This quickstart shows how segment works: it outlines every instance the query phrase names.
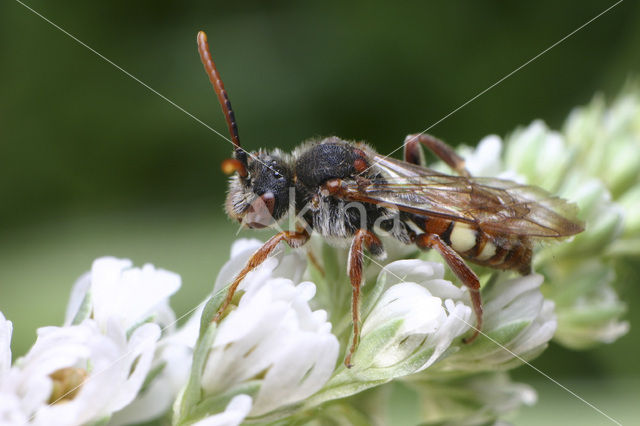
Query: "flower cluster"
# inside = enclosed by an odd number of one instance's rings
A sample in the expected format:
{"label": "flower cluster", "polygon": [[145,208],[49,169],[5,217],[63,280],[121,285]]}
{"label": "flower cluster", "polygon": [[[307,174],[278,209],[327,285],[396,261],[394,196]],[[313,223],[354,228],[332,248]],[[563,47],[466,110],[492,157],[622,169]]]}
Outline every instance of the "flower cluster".
{"label": "flower cluster", "polygon": [[[238,240],[233,244],[229,261],[221,268],[209,298],[196,307],[180,329],[168,300],[181,286],[180,276],[148,265],[136,269],[127,259],[101,258],[74,284],[63,326],[39,328],[37,341],[26,355],[12,363],[10,345],[13,324],[0,313],[0,424],[132,424],[170,416],[174,425],[237,425],[245,421],[303,423],[314,416],[339,424],[376,422],[384,416],[386,384],[396,379],[413,392],[419,402],[421,422],[432,424],[483,424],[497,421],[522,405],[535,403],[536,394],[529,386],[512,382],[507,371],[538,356],[552,339],[576,349],[614,341],[629,329],[621,318],[625,308],[615,293],[617,260],[640,252],[640,152],[640,95],[624,95],[608,110],[600,100],[571,114],[562,132],[554,132],[538,121],[503,140],[497,136],[484,137],[476,149],[460,148],[472,175],[502,177],[539,186],[578,203],[586,231],[565,243],[536,248],[534,275],[522,276],[479,269],[484,307],[482,334],[470,345],[462,341],[474,331],[475,322],[468,290],[455,284],[440,258],[385,242],[390,254],[384,263],[368,257],[361,301],[361,337],[349,369],[342,363],[352,339],[350,293],[345,251],[313,236],[306,250],[278,250],[243,280],[229,308],[218,321],[213,321],[232,280],[262,243],[256,240]],[[364,390],[371,404],[357,397]]]}
{"label": "flower cluster", "polygon": [[542,187],[577,204],[587,230],[562,244],[539,247],[534,258],[536,269],[547,277],[543,290],[544,294],[556,303],[558,329],[554,338],[560,343],[574,349],[583,349],[602,343],[611,343],[628,331],[628,323],[620,320],[626,308],[615,292],[617,261],[623,257],[640,255],[640,170],[640,97],[635,90],[622,94],[608,109],[601,97],[594,99],[588,106],[574,110],[567,120],[561,132],[551,131],[542,121],[535,121],[527,127],[516,131],[504,141],[494,134],[483,139],[475,150],[463,147],[472,173],[483,176],[499,176]]}
{"label": "flower cluster", "polygon": [[[102,258],[95,261],[90,272],[82,276],[74,287],[67,310],[65,324],[60,327],[44,327],[39,329],[37,341],[27,354],[10,366],[10,349],[11,323],[2,318],[2,340],[0,350],[3,361],[0,376],[0,423],[13,424],[43,424],[74,425],[110,419],[112,414],[132,406],[134,401],[144,390],[145,384],[154,368],[155,357],[160,348],[163,331],[174,321],[174,315],[168,304],[168,297],[180,288],[180,279],[178,275],[146,265],[141,269],[131,267],[131,261],[109,258]],[[141,413],[131,413],[130,419],[145,420],[158,413],[147,411],[145,407]],[[169,396],[164,406],[157,407],[160,412],[166,411],[174,397]]]}

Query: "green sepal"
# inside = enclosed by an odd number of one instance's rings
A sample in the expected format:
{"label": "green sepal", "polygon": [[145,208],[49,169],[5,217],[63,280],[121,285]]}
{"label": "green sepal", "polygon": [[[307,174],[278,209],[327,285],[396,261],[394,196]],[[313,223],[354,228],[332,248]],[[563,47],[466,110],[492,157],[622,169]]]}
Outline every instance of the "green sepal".
{"label": "green sepal", "polygon": [[221,289],[216,294],[209,298],[204,307],[201,315],[199,337],[198,339],[201,340],[203,336],[207,331],[209,327],[213,322],[213,320],[218,311],[221,306],[223,301],[227,294],[229,287],[229,285]]}
{"label": "green sepal", "polygon": [[360,312],[361,317],[363,321],[367,318],[379,300],[385,289],[387,281],[387,273],[383,270],[378,276],[375,283],[370,286],[364,286],[362,293]]}
{"label": "green sepal", "polygon": [[89,426],[103,426],[108,424],[111,419],[111,415],[106,415],[92,422],[86,424]]}
{"label": "green sepal", "polygon": [[362,372],[368,370],[375,357],[381,350],[387,346],[397,333],[404,321],[403,319],[397,319],[388,322],[372,331],[362,338],[354,355],[353,360],[353,373],[357,376]]}
{"label": "green sepal", "polygon": [[340,373],[336,374],[321,390],[307,399],[304,404],[303,409],[307,409],[312,408],[326,402],[347,397],[361,392],[367,389],[389,382],[391,379],[363,382],[357,380],[349,370],[343,369]]}
{"label": "green sepal", "polygon": [[223,412],[233,397],[244,393],[254,399],[260,389],[262,382],[261,380],[254,380],[242,383],[230,390],[224,393],[204,398],[191,409],[188,415],[180,420],[179,425],[187,425],[193,423],[211,415]]}
{"label": "green sepal", "polygon": [[162,362],[151,369],[147,375],[138,393],[140,395],[147,391],[154,379],[160,375],[166,366],[166,362]]}
{"label": "green sepal", "polygon": [[154,315],[147,317],[133,324],[126,332],[126,337],[128,341],[132,335],[135,331],[138,328],[143,325],[148,323],[152,323],[154,320]]}
{"label": "green sepal", "polygon": [[197,342],[194,350],[193,359],[190,375],[188,382],[180,397],[179,404],[174,405],[174,414],[173,425],[184,424],[184,419],[190,418],[192,411],[202,398],[201,380],[208,354],[217,333],[217,324],[212,322],[208,322],[205,327],[201,327],[200,336]]}

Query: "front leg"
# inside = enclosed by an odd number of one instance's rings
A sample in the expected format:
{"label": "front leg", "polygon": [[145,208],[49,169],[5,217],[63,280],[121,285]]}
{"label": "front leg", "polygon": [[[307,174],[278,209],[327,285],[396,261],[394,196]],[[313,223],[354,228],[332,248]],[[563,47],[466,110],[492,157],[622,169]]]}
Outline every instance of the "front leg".
{"label": "front leg", "polygon": [[250,272],[262,264],[279,243],[284,240],[291,248],[298,248],[305,244],[309,239],[309,233],[303,230],[294,232],[290,231],[282,231],[271,238],[257,251],[253,254],[245,266],[236,277],[229,288],[225,299],[215,316],[212,322],[219,322],[223,314],[231,302],[238,286],[246,276]]}
{"label": "front leg", "polygon": [[476,316],[477,322],[474,332],[470,337],[465,339],[465,343],[470,343],[477,337],[481,330],[483,321],[482,320],[483,311],[480,293],[480,283],[477,276],[466,264],[459,254],[441,240],[439,236],[435,234],[422,234],[416,237],[416,245],[422,249],[433,248],[437,250],[444,259],[450,268],[463,284],[469,288],[473,309]]}
{"label": "front leg", "polygon": [[364,280],[363,271],[363,243],[372,255],[376,256],[380,256],[384,251],[381,241],[374,233],[365,229],[359,229],[355,234],[354,238],[351,245],[348,257],[348,269],[350,280],[352,287],[352,309],[353,339],[351,345],[344,362],[347,368],[352,368],[351,359],[358,345],[360,331],[359,326],[360,319],[359,312],[360,291]]}
{"label": "front leg", "polygon": [[460,156],[448,145],[444,142],[428,134],[412,134],[405,137],[404,148],[404,161],[418,165],[424,165],[421,155],[419,144],[422,144],[433,152],[433,153],[461,176],[469,177],[470,175],[466,168],[464,159]]}

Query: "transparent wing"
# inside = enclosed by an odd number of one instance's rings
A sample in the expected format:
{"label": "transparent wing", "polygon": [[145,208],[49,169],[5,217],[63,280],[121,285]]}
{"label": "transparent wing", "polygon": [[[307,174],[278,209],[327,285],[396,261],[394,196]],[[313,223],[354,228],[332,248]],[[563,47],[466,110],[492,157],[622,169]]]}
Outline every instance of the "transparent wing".
{"label": "transparent wing", "polygon": [[346,199],[371,203],[393,205],[400,210],[428,217],[435,216],[476,224],[480,229],[490,233],[514,234],[539,238],[564,237],[576,234],[583,230],[583,225],[577,217],[578,210],[576,206],[537,187],[519,184],[511,181],[494,178],[472,178],[444,175],[428,169],[392,159],[386,159],[375,165],[385,172],[385,179],[344,181],[341,195]]}

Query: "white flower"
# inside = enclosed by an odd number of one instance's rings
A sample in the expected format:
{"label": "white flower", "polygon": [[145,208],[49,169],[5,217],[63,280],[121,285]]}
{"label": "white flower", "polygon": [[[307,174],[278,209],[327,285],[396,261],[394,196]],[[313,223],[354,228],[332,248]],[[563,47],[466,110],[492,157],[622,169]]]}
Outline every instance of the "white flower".
{"label": "white flower", "polygon": [[[184,421],[193,421],[194,413],[205,412],[212,413],[208,408],[199,408],[198,404],[225,399],[225,395],[248,394],[252,400],[249,416],[260,416],[303,400],[320,389],[330,377],[336,365],[339,347],[337,339],[331,332],[331,324],[327,320],[327,313],[322,310],[312,311],[308,303],[315,293],[315,285],[309,282],[294,283],[300,280],[306,265],[302,256],[297,251],[286,255],[280,252],[265,261],[260,267],[248,274],[239,287],[241,297],[237,306],[220,323],[211,342],[204,346],[199,342],[193,359],[204,357],[203,368],[198,385],[204,392],[204,401],[184,400],[192,395],[189,385],[175,406],[176,415]],[[228,285],[253,253],[261,246],[257,240],[240,240],[233,245],[231,259],[222,269],[216,281],[216,292]],[[200,324],[194,321],[182,330],[183,336],[194,336],[193,329]]]}
{"label": "white flower", "polygon": [[353,359],[354,365],[353,374],[364,374],[370,377],[369,369],[387,369],[384,374],[389,378],[423,370],[435,362],[449,347],[454,339],[468,331],[472,323],[470,307],[461,301],[466,298],[466,292],[461,290],[450,282],[443,279],[444,265],[415,259],[392,262],[384,268],[378,279],[378,285],[388,286],[363,323],[360,346]]}
{"label": "white flower", "polygon": [[251,415],[261,415],[282,406],[302,400],[319,390],[329,378],[335,366],[339,347],[337,339],[330,332],[331,324],[326,321],[326,311],[312,311],[307,304],[316,291],[313,283],[303,283],[295,287],[289,279],[268,279],[261,283],[247,283],[256,290],[245,293],[236,309],[222,321],[210,351],[202,378],[203,389],[209,394],[220,393],[237,385],[262,376],[262,382],[251,411]]}
{"label": "white flower", "polygon": [[174,403],[176,397],[187,381],[191,365],[193,353],[192,347],[173,342],[169,342],[163,339],[158,344],[150,372],[159,369],[159,373],[146,388],[141,390],[134,400],[124,408],[113,415],[109,425],[119,425],[141,423],[146,422],[159,417],[168,411]]}
{"label": "white flower", "polygon": [[640,166],[640,152],[638,148],[640,141],[640,99],[637,90],[620,96],[608,109],[602,97],[597,97],[587,106],[575,109],[570,115],[565,125],[565,130],[568,142],[579,151],[581,167],[584,171],[599,177],[616,197],[638,182]]}
{"label": "white flower", "polygon": [[251,409],[252,399],[247,395],[241,394],[234,397],[228,404],[223,412],[205,418],[193,424],[193,426],[236,426],[240,424],[248,414]]}
{"label": "white flower", "polygon": [[145,324],[135,329],[128,339],[122,326],[115,320],[108,321],[104,335],[94,320],[85,320],[82,324],[64,327],[44,327],[38,330],[38,338],[31,350],[10,369],[3,383],[0,400],[5,401],[0,407],[0,420],[6,421],[17,420],[25,424],[44,425],[76,425],[105,419],[131,402],[138,392],[149,371],[156,342],[160,334],[159,326],[152,324]]}
{"label": "white flower", "polygon": [[511,381],[506,373],[498,372],[492,372],[463,377],[445,381],[441,380],[409,381],[408,385],[418,393],[418,402],[421,415],[421,421],[427,424],[446,424],[465,425],[504,424],[495,422],[505,415],[510,413],[523,405],[532,405],[536,403],[537,397],[535,390],[528,385]]}
{"label": "white flower", "polygon": [[629,322],[619,320],[620,316],[626,311],[626,306],[619,299],[611,285],[615,278],[615,273],[613,268],[601,262],[588,260],[578,263],[575,267],[568,270],[566,277],[571,281],[552,286],[550,295],[557,303],[558,322],[559,326],[555,338],[565,346],[575,349],[585,349],[600,343],[611,343],[628,332]]}
{"label": "white flower", "polygon": [[572,150],[568,148],[565,139],[560,133],[550,130],[542,120],[536,120],[526,127],[515,131],[505,142],[506,149],[504,155],[506,168],[524,176],[527,182],[553,192],[557,190],[567,168],[571,163],[574,155]]}
{"label": "white flower", "polygon": [[[116,322],[129,334],[143,323],[151,321],[160,326],[165,335],[170,335],[174,330],[175,315],[169,305],[169,297],[179,289],[181,280],[179,275],[146,264],[141,268],[132,267],[131,260],[103,257],[95,260],[90,271],[82,276],[74,286],[67,309],[65,324],[77,324],[88,317],[92,318],[104,334],[108,323]],[[191,348],[166,342],[166,338],[157,347],[150,370],[154,372],[153,379],[131,403],[112,418],[110,424],[124,424],[151,420],[169,410],[179,390],[187,379],[191,361]]]}
{"label": "white flower", "polygon": [[168,303],[168,298],[180,288],[180,275],[157,268],[150,264],[146,264],[141,268],[133,268],[131,260],[103,257],[95,260],[90,271],[82,276],[74,286],[66,314],[65,324],[76,324],[89,317],[94,319],[103,331],[108,321],[114,318],[127,330],[151,318],[160,325],[170,325],[176,318]]}
{"label": "white flower", "polygon": [[508,368],[519,362],[517,357],[528,359],[538,354],[552,337],[557,324],[553,309],[553,302],[544,300],[539,288],[543,280],[538,274],[498,282],[483,291],[484,317],[483,334],[474,343],[466,345],[456,338],[467,332],[475,321],[466,289],[458,287],[443,279],[444,271],[442,264],[417,260],[404,260],[388,264],[379,279],[387,282],[390,286],[379,299],[364,322],[359,352],[354,359],[354,374],[375,378],[368,369],[377,369],[376,374],[382,373],[388,377],[402,376],[423,370],[432,365],[437,370],[458,371]]}
{"label": "white flower", "polygon": [[548,342],[553,336],[557,326],[557,322],[552,301],[544,299],[539,288],[543,280],[542,276],[536,274],[499,281],[482,291],[484,303],[484,326],[481,334],[474,343],[460,346],[459,350],[433,367],[439,372],[492,371],[512,368],[539,355],[547,346]]}
{"label": "white flower", "polygon": [[[239,290],[248,291],[255,285],[261,285],[266,279],[280,277],[286,278],[295,283],[301,282],[302,277],[306,269],[306,261],[304,255],[299,250],[291,251],[285,255],[284,250],[277,248],[260,266],[246,276],[248,277],[239,285]],[[249,259],[264,243],[256,239],[238,239],[232,245],[230,258],[221,269],[216,279],[213,292],[214,294],[230,284],[239,272],[246,264]]]}
{"label": "white flower", "polygon": [[[587,107],[573,112],[567,121],[564,134],[553,132],[540,120],[508,136],[502,163],[498,137],[486,137],[476,149],[465,152],[470,169],[479,164],[477,171],[504,178],[509,173],[521,175],[527,183],[543,187],[578,204],[579,216],[586,224],[586,230],[563,243],[536,247],[533,266],[547,277],[545,289],[547,296],[557,302],[558,325],[557,340],[564,345],[574,348],[585,348],[601,342],[611,342],[628,330],[628,324],[618,320],[625,310],[610,284],[613,279],[594,279],[602,274],[589,275],[582,272],[592,270],[604,253],[611,255],[640,253],[640,243],[637,208],[640,204],[637,188],[640,166],[640,152],[637,148],[640,137],[632,124],[640,118],[640,103],[623,96],[608,112],[601,100],[597,99]],[[617,203],[611,195],[627,190]],[[635,179],[637,185],[628,189]]]}
{"label": "white flower", "polygon": [[496,135],[489,135],[481,139],[476,148],[462,146],[459,150],[465,161],[465,166],[472,176],[488,177],[489,176],[501,176],[504,170],[503,162],[501,157],[503,144],[502,139]]}

